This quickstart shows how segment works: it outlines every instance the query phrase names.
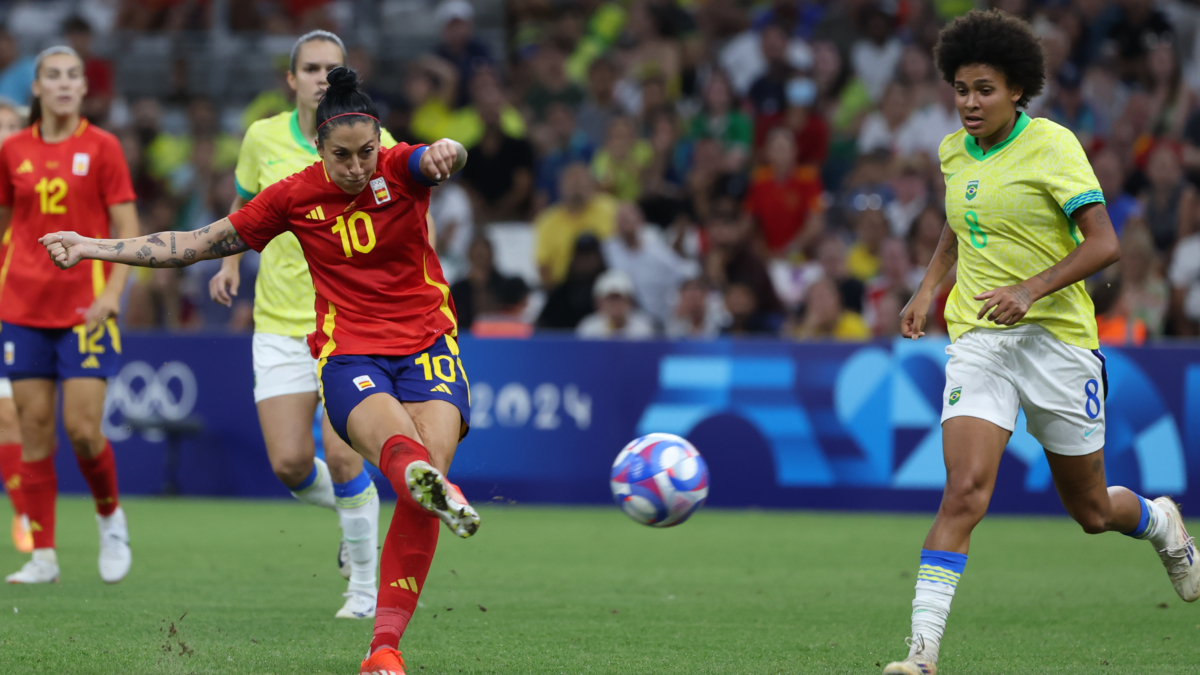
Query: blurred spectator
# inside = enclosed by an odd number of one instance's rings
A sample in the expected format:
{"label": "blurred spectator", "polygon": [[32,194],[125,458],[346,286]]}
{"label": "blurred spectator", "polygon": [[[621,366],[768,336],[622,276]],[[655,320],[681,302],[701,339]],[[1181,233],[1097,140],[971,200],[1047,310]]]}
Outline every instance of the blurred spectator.
{"label": "blurred spectator", "polygon": [[0,99],[0,143],[13,134],[19,131],[27,126],[26,118],[23,116],[15,103],[6,99]]}
{"label": "blurred spectator", "polygon": [[482,69],[491,67],[493,62],[490,49],[474,36],[474,8],[468,0],[443,0],[436,10],[436,19],[441,28],[441,39],[435,50],[435,54],[453,65],[457,71],[458,86],[455,98],[450,102],[453,108],[466,105],[470,97],[468,87],[476,72]]}
{"label": "blurred spectator", "polygon": [[602,57],[592,62],[588,70],[588,95],[578,111],[577,118],[578,128],[583,131],[594,146],[598,146],[604,143],[611,118],[622,113],[615,99],[614,91],[618,75],[616,67],[610,59]]}
{"label": "blurred spectator", "polygon": [[877,275],[880,268],[880,256],[882,245],[888,234],[888,225],[881,210],[868,208],[857,213],[855,217],[855,232],[857,240],[850,248],[846,257],[846,266],[850,274],[865,283]]}
{"label": "blurred spectator", "polygon": [[830,139],[829,126],[817,108],[817,85],[812,79],[800,77],[789,79],[784,88],[783,106],[779,113],[769,114],[761,113],[755,120],[755,149],[762,149],[770,130],[783,125],[794,133],[798,163],[817,165],[824,163],[828,155]]}
{"label": "blurred spectator", "polygon": [[676,305],[665,327],[665,336],[671,339],[703,339],[716,337],[720,334],[722,321],[718,311],[712,305],[709,285],[701,276],[687,280],[680,286]]}
{"label": "blurred spectator", "polygon": [[20,51],[17,41],[7,30],[0,29],[0,96],[16,102],[24,106],[28,106],[32,97],[31,87],[35,77],[35,58],[29,55],[23,56]]}
{"label": "blurred spectator", "polygon": [[506,220],[526,220],[530,216],[532,201],[534,158],[531,144],[526,140],[512,136],[502,126],[502,95],[494,83],[486,84],[477,76],[478,86],[475,104],[483,127],[482,136],[476,145],[469,148],[469,161],[460,173],[463,184],[471,190],[480,221],[484,224]]}
{"label": "blurred spectator", "polygon": [[917,218],[914,225],[909,232],[909,238],[910,259],[913,265],[923,272],[932,259],[938,245],[945,222],[944,215],[939,207],[931,205],[925,208]]}
{"label": "blurred spectator", "polygon": [[535,185],[535,210],[540,211],[559,200],[559,179],[565,167],[573,163],[591,163],[594,147],[585,133],[577,127],[575,114],[571,107],[561,102],[553,102],[547,107],[546,124],[540,126],[534,140],[539,146]]}
{"label": "blurred spectator", "polygon": [[[216,109],[211,100],[204,98],[196,98],[187,106],[188,130],[183,134],[158,133],[145,148],[150,175],[160,180],[166,179],[187,163],[192,155],[197,141],[201,139],[213,141],[213,154],[212,165],[214,169],[221,171],[233,168],[236,164],[240,143],[238,138],[221,130]],[[147,124],[155,123],[148,119]]]}
{"label": "blurred spectator", "polygon": [[477,315],[470,329],[473,336],[487,338],[529,338],[533,332],[533,326],[525,320],[524,314],[528,304],[529,287],[521,277],[506,277],[499,285],[494,296],[497,307],[496,311]]}
{"label": "blurred spectator", "polygon": [[536,242],[536,260],[543,286],[549,290],[557,286],[566,278],[571,261],[571,251],[579,249],[575,241],[583,234],[589,234],[598,240],[608,239],[615,227],[617,200],[610,195],[597,193],[595,183],[587,166],[581,163],[567,165],[560,177],[560,201],[540,214],[534,223]]}
{"label": "blurred spectator", "polygon": [[[451,63],[432,55],[424,55],[410,64],[405,86],[406,97],[413,108],[410,126],[415,138],[422,142],[433,142],[452,133],[454,116],[450,110],[457,97],[459,73]],[[460,136],[454,135],[455,140],[466,143]]]}
{"label": "blurred spectator", "polygon": [[684,209],[684,186],[688,178],[688,164],[691,160],[692,146],[680,138],[678,117],[672,111],[660,111],[652,122],[650,142],[654,157],[645,173],[645,182],[642,189],[641,205],[648,219],[664,228],[672,225],[681,216]]}
{"label": "blurred spectator", "polygon": [[869,154],[876,151],[883,150],[893,153],[899,152],[902,145],[908,148],[915,148],[920,146],[920,132],[915,123],[909,124],[911,112],[910,95],[903,87],[897,84],[887,85],[879,111],[868,114],[863,123],[858,136],[857,149],[859,154]]}
{"label": "blurred spectator", "polygon": [[429,214],[435,225],[437,254],[447,281],[452,283],[465,276],[468,265],[469,248],[475,235],[473,210],[468,192],[458,181],[448,181],[432,191]]}
{"label": "blurred spectator", "polygon": [[[907,246],[903,240],[894,237],[886,240],[882,245],[880,259],[880,274],[866,284],[864,297],[865,303],[863,316],[875,335],[892,335],[883,326],[893,321],[922,280],[924,270],[915,270],[911,263]],[[886,300],[892,293],[904,298],[900,307],[893,312],[891,307],[886,306]]]}
{"label": "blurred spectator", "polygon": [[901,290],[893,289],[881,296],[875,308],[875,319],[870,322],[872,337],[883,339],[901,336],[901,315],[904,308],[911,296]]}
{"label": "blurred spectator", "polygon": [[817,277],[822,277],[832,280],[838,289],[843,308],[862,314],[864,307],[865,283],[849,273],[846,266],[847,255],[845,243],[839,235],[830,234],[823,239],[819,247],[817,261],[822,274]]}
{"label": "blurred spectator", "polygon": [[784,329],[785,335],[797,340],[819,340],[862,341],[871,338],[871,331],[861,316],[854,312],[843,308],[838,290],[833,281],[825,277],[813,284],[809,290],[802,314],[790,322]]}
{"label": "blurred spectator", "polygon": [[797,166],[795,139],[791,129],[777,126],[768,136],[766,151],[766,164],[755,171],[746,199],[744,208],[753,219],[769,250],[774,256],[805,252],[811,253],[823,230],[822,205],[823,188],[816,166]]}
{"label": "blurred spectator", "polygon": [[1123,191],[1126,177],[1117,154],[1112,149],[1106,149],[1097,153],[1092,159],[1093,169],[1104,195],[1107,211],[1116,233],[1120,236],[1127,220],[1140,215],[1142,207],[1136,198]]}
{"label": "blurred spectator", "polygon": [[535,80],[525,94],[524,101],[529,107],[535,120],[540,121],[545,119],[547,110],[551,104],[557,103],[564,104],[573,110],[583,103],[585,95],[583,90],[567,78],[565,67],[566,54],[551,42],[547,42],[538,47],[536,55],[532,58],[532,63]]}
{"label": "blurred spectator", "polygon": [[496,270],[494,263],[494,250],[491,242],[486,236],[479,236],[470,240],[468,251],[469,267],[465,277],[451,285],[450,289],[454,302],[459,324],[463,329],[471,330],[476,316],[496,311],[501,307],[499,298],[506,277]]}
{"label": "blurred spectator", "polygon": [[1128,345],[1139,346],[1145,343],[1147,336],[1147,327],[1141,319],[1131,316],[1130,307],[1122,291],[1121,278],[1115,278],[1110,282],[1099,285],[1091,294],[1095,308],[1099,343],[1106,345],[1124,346]]}
{"label": "blurred spectator", "polygon": [[892,33],[892,18],[880,6],[873,3],[863,3],[859,19],[862,37],[855,41],[851,49],[851,61],[855,74],[865,85],[868,92],[873,100],[880,100],[888,83],[892,80],[903,51],[902,42]]}
{"label": "blurred spectator", "polygon": [[760,32],[761,51],[765,60],[765,71],[751,85],[748,92],[748,99],[758,118],[781,116],[787,103],[786,90],[789,81],[796,73],[787,58],[788,36],[783,27],[777,24],[767,24]]}
{"label": "blurred spectator", "polygon": [[622,339],[641,340],[653,338],[655,334],[654,320],[649,315],[635,307],[633,280],[622,270],[609,269],[598,277],[593,288],[593,295],[597,311],[582,319],[575,332],[580,338],[595,339]]}
{"label": "blurred spectator", "polygon": [[676,290],[682,281],[697,274],[698,268],[694,261],[685,260],[662,240],[661,235],[653,228],[646,227],[643,214],[639,207],[631,203],[623,203],[617,208],[616,233],[602,244],[604,257],[611,270],[619,270],[629,277],[633,285],[633,295],[639,306],[660,323],[665,323],[670,316]]}
{"label": "blurred spectator", "polygon": [[1107,35],[1112,44],[1111,49],[1116,58],[1117,71],[1125,81],[1135,82],[1144,70],[1147,53],[1160,42],[1170,42],[1172,38],[1172,28],[1165,14],[1156,8],[1153,0],[1123,0],[1116,4],[1116,14]]}
{"label": "blurred spectator", "polygon": [[[712,214],[707,224],[708,249],[704,262],[705,273],[711,281],[719,287],[743,285],[751,290],[755,299],[752,307],[743,319],[753,316],[778,323],[783,307],[775,291],[764,259],[756,252],[750,223],[739,217],[736,203],[728,197],[723,197],[714,204]],[[739,303],[736,307],[740,310],[746,309],[744,303]],[[727,292],[726,298],[728,306],[730,296]]]}
{"label": "blurred spectator", "polygon": [[537,322],[538,328],[557,329],[575,329],[582,320],[594,311],[593,288],[597,279],[605,270],[605,262],[602,254],[600,241],[591,233],[583,233],[573,243],[574,251],[564,280],[550,291]]}
{"label": "blurred spectator", "polygon": [[1095,116],[1089,103],[1084,98],[1082,92],[1082,75],[1073,64],[1068,64],[1056,77],[1057,86],[1056,93],[1047,115],[1050,119],[1074,132],[1085,149],[1090,146],[1096,130]]}
{"label": "blurred spectator", "polygon": [[912,156],[898,162],[899,169],[890,181],[895,197],[883,209],[892,235],[898,237],[906,237],[914,221],[925,208],[928,202],[928,193],[923,172],[917,156]]}
{"label": "blurred spectator", "polygon": [[753,287],[744,282],[734,282],[727,286],[724,293],[725,309],[729,320],[722,333],[733,337],[755,336],[770,336],[776,333],[779,322],[778,317],[771,313],[760,310],[759,295]]}
{"label": "blurred spectator", "polygon": [[622,201],[636,201],[640,198],[647,171],[651,166],[654,158],[654,149],[648,141],[637,137],[633,119],[619,115],[611,120],[604,146],[595,155],[592,162],[592,170],[602,190],[609,192]]}
{"label": "blurred spectator", "polygon": [[1144,218],[1159,254],[1167,254],[1178,239],[1189,234],[1189,226],[1197,210],[1196,189],[1185,180],[1182,170],[1178,146],[1168,141],[1161,141],[1153,148],[1147,161],[1146,174],[1149,184],[1142,197]]}
{"label": "blurred spectator", "polygon": [[1181,136],[1187,119],[1191,94],[1184,85],[1182,69],[1176,48],[1171,40],[1155,44],[1146,57],[1147,63],[1146,67],[1145,86],[1149,93],[1151,109],[1151,131],[1156,136],[1165,136],[1176,140]]}
{"label": "blurred spectator", "polygon": [[94,123],[103,124],[107,121],[110,107],[115,93],[113,66],[108,60],[96,56],[91,49],[93,35],[90,24],[82,17],[74,16],[65,21],[62,29],[63,35],[70,46],[78,53],[84,64],[84,72],[87,83],[87,93],[82,104],[82,114]]}
{"label": "blurred spectator", "polygon": [[693,139],[713,138],[720,142],[723,155],[722,167],[728,171],[741,169],[748,158],[753,136],[753,123],[747,115],[734,107],[733,93],[727,76],[721,70],[714,70],[704,90],[703,108],[693,119],[689,136]]}
{"label": "blurred spectator", "polygon": [[681,81],[683,66],[682,44],[677,40],[670,39],[663,31],[676,32],[687,28],[668,25],[669,19],[662,10],[669,10],[673,5],[670,1],[653,3],[648,0],[639,0],[629,4],[629,13],[622,38],[617,44],[619,60],[623,65],[626,77],[616,84],[616,94],[628,112],[638,112],[642,109],[641,85],[650,75],[662,79],[667,97],[672,100],[678,96],[682,86]]}
{"label": "blurred spectator", "polygon": [[[201,0],[126,0],[120,4],[116,22],[117,28],[140,32],[157,31],[201,30],[208,27],[210,22],[211,3]],[[247,2],[229,3],[235,7],[242,6],[252,14],[257,14],[253,5],[262,3]]]}
{"label": "blurred spectator", "polygon": [[1122,296],[1130,316],[1142,322],[1152,337],[1157,337],[1163,334],[1170,293],[1168,286],[1160,271],[1152,240],[1142,222],[1134,220],[1121,237],[1121,258],[1118,264],[1119,278],[1122,283]]}

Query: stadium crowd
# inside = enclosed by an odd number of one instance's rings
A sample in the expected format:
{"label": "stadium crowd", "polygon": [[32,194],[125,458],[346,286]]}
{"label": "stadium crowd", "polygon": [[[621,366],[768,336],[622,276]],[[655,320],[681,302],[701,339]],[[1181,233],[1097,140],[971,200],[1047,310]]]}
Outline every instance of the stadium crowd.
{"label": "stadium crowd", "polygon": [[[506,53],[498,53],[475,34],[475,8],[466,0],[430,1],[441,31],[437,46],[398,74],[381,74],[372,52],[351,42],[348,59],[386,112],[384,123],[399,141],[460,140],[471,157],[459,179],[434,191],[437,244],[464,328],[483,336],[526,336],[537,330],[573,331],[584,338],[694,338],[759,335],[801,340],[864,340],[898,335],[900,311],[919,282],[942,231],[944,187],[937,156],[942,137],[960,128],[952,89],[941,80],[930,57],[939,28],[949,19],[983,3],[966,0],[575,0],[509,0],[505,6]],[[1027,110],[1072,129],[1089,154],[1122,244],[1121,262],[1089,282],[1104,343],[1137,344],[1163,336],[1196,336],[1200,312],[1200,4],[1190,0],[994,0],[990,4],[1030,19],[1047,54],[1047,87]],[[114,86],[114,64],[90,50],[94,28],[77,15],[62,24],[61,36],[87,59],[89,118],[119,134],[133,175],[143,231],[190,230],[226,214],[234,196],[239,134],[251,121],[289,109],[287,85],[261,93],[237,114],[190,90],[182,67],[165,98],[126,99]],[[247,255],[240,298],[231,310],[209,300],[207,282],[220,264],[135,272],[122,320],[130,328],[250,330],[254,256]],[[335,1],[233,2],[233,29],[292,35],[314,27],[339,31]],[[207,1],[123,0],[108,29],[171,31],[208,28]],[[33,66],[12,35],[0,32],[0,94],[26,104]]]}

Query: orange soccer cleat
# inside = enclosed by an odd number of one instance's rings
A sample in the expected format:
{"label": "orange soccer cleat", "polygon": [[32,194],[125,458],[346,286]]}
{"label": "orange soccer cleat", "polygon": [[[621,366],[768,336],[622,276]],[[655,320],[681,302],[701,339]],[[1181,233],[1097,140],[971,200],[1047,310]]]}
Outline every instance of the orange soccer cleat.
{"label": "orange soccer cleat", "polygon": [[27,554],[32,552],[34,547],[32,533],[27,520],[24,516],[14,515],[12,523],[12,537],[15,549],[19,552]]}
{"label": "orange soccer cleat", "polygon": [[371,654],[363,661],[360,671],[360,675],[405,675],[404,664],[400,651],[389,647],[384,647]]}

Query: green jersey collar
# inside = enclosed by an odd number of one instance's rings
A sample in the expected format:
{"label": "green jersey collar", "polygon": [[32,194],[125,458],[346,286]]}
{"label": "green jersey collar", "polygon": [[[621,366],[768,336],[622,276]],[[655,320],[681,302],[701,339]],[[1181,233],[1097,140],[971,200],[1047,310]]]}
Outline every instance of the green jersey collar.
{"label": "green jersey collar", "polygon": [[1023,130],[1028,126],[1030,119],[1028,115],[1021,111],[1017,111],[1018,118],[1011,132],[1005,140],[995,145],[986,153],[978,146],[978,141],[975,137],[968,134],[965,140],[965,146],[968,153],[971,157],[978,161],[982,161],[989,157],[994,155],[998,151],[1005,147],[1020,135]]}
{"label": "green jersey collar", "polygon": [[293,111],[291,116],[289,125],[292,136],[296,143],[313,155],[318,155],[317,151],[311,142],[305,138],[299,126],[298,119],[298,109]]}

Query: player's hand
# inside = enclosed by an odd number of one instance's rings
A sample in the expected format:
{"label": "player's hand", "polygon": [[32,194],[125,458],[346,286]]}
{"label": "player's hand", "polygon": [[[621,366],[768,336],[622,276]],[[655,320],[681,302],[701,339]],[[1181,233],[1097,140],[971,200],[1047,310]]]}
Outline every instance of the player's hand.
{"label": "player's hand", "polygon": [[448,139],[442,139],[430,145],[420,159],[419,167],[425,176],[436,181],[442,181],[450,177],[458,157],[458,144]]}
{"label": "player's hand", "polygon": [[995,324],[1009,326],[1014,325],[1024,317],[1029,310],[1033,302],[1032,294],[1022,283],[992,290],[973,296],[976,301],[986,301],[978,313],[977,318],[982,320],[987,313],[987,319]]}
{"label": "player's hand", "polygon": [[928,312],[932,302],[932,294],[923,290],[918,290],[902,310],[901,317],[901,332],[903,337],[915,340],[925,335],[924,329],[926,325]]}
{"label": "player's hand", "polygon": [[88,244],[90,240],[74,232],[58,232],[45,235],[38,240],[46,249],[55,265],[64,270],[73,266],[86,257],[90,252]]}
{"label": "player's hand", "polygon": [[232,306],[233,298],[237,297],[240,284],[240,271],[237,265],[223,265],[220,270],[210,279],[209,288],[211,299],[228,307]]}
{"label": "player's hand", "polygon": [[96,298],[84,315],[85,322],[89,331],[93,330],[95,326],[109,319],[117,318],[120,310],[120,295],[105,291]]}

